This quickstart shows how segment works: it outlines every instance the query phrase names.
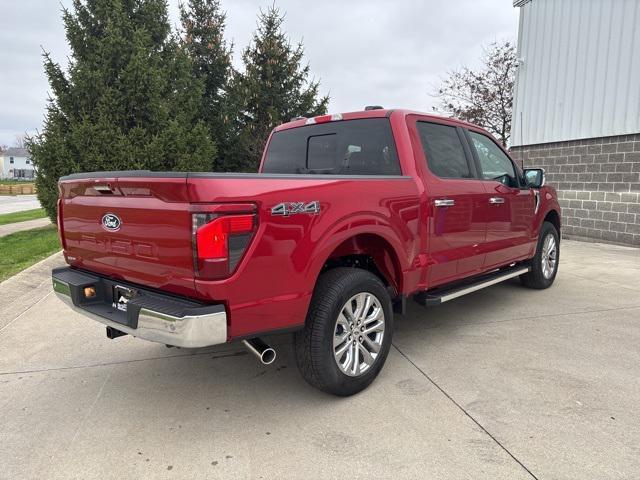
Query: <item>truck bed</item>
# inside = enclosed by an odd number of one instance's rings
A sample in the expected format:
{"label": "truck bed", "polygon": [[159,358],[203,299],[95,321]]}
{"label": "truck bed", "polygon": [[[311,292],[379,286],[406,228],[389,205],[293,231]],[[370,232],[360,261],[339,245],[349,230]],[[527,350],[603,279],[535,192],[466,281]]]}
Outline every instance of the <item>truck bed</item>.
{"label": "truck bed", "polygon": [[[304,321],[315,278],[333,249],[357,233],[378,234],[400,251],[417,252],[419,205],[417,188],[412,178],[407,176],[239,174],[128,171],[75,174],[61,178],[60,220],[64,241],[64,254],[69,264],[75,268],[201,301],[214,303],[222,301],[227,305],[232,321],[230,332],[233,337],[300,324]],[[214,214],[222,208],[228,213],[250,207],[255,209],[257,224],[255,234],[234,271],[228,278],[212,280],[198,277],[194,269],[193,236],[193,215],[197,213]],[[277,205],[317,202],[319,212],[280,214],[271,212]],[[103,216],[115,214],[121,222],[117,229],[108,231],[102,223]],[[405,257],[398,268],[409,270],[412,259]]]}

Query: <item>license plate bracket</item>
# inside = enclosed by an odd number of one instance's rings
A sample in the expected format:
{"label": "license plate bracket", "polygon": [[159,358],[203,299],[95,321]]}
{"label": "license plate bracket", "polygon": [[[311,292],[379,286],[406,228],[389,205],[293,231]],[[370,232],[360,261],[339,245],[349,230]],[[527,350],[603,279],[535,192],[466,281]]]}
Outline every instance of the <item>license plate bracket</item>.
{"label": "license plate bracket", "polygon": [[128,306],[128,302],[135,297],[137,293],[134,289],[127,287],[119,285],[115,285],[113,288],[113,298],[112,307],[126,314]]}

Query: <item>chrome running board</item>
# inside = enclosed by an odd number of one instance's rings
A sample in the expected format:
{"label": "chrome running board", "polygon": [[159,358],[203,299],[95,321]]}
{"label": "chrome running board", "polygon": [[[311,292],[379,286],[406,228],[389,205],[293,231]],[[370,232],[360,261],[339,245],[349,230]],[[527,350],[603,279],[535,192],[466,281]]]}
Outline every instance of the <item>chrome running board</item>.
{"label": "chrome running board", "polygon": [[530,271],[530,267],[521,265],[498,270],[477,277],[445,287],[440,287],[433,290],[421,292],[415,295],[414,299],[419,303],[426,306],[438,305],[445,302],[496,284],[501,282],[524,274]]}

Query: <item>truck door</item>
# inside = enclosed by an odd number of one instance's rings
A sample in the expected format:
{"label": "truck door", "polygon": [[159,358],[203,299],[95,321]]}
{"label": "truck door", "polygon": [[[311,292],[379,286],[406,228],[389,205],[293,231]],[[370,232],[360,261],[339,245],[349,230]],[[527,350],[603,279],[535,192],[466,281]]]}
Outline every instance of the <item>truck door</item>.
{"label": "truck door", "polygon": [[415,134],[420,148],[414,148],[419,166],[422,170],[427,196],[428,228],[427,251],[427,279],[429,288],[463,278],[481,271],[484,259],[483,246],[485,241],[487,205],[484,203],[485,191],[482,181],[478,179],[476,169],[462,129],[454,124],[438,123],[423,121],[418,118],[415,122]]}
{"label": "truck door", "polygon": [[483,133],[467,130],[470,145],[486,192],[484,200],[488,208],[486,252],[484,269],[496,268],[517,260],[525,259],[532,254],[536,239],[532,237],[536,204],[535,193],[533,189],[525,187],[518,169],[509,157],[495,141]]}

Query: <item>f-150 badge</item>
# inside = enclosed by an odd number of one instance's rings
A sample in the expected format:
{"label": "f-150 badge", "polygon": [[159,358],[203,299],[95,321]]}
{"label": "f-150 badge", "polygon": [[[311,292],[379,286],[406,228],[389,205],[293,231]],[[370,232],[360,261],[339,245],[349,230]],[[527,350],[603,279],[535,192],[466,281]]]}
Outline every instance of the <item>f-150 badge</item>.
{"label": "f-150 badge", "polygon": [[271,215],[284,216],[288,216],[296,214],[309,214],[314,215],[320,213],[320,205],[319,201],[313,201],[308,203],[302,202],[286,202],[280,203],[271,208]]}

